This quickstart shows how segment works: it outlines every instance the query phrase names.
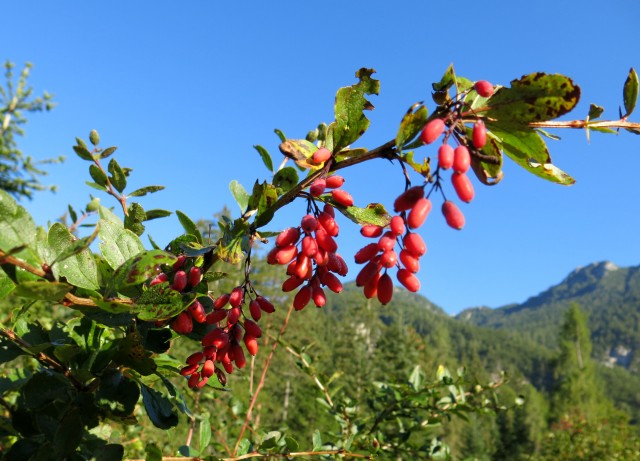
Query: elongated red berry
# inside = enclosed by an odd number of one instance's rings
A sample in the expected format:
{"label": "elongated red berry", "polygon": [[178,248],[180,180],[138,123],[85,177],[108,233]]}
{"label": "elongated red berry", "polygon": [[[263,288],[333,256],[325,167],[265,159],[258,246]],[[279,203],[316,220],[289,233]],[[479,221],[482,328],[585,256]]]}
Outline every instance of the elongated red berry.
{"label": "elongated red berry", "polygon": [[277,247],[281,248],[290,246],[296,244],[300,236],[300,232],[298,228],[287,228],[282,231],[277,237],[275,242]]}
{"label": "elongated red berry", "polygon": [[337,203],[343,206],[348,207],[352,206],[354,203],[352,196],[346,191],[342,189],[335,189],[331,191],[333,200]]}
{"label": "elongated red berry", "polygon": [[397,255],[395,251],[393,250],[387,250],[385,251],[384,251],[380,258],[380,263],[383,267],[387,268],[391,268],[397,264]]}
{"label": "elongated red berry", "polygon": [[250,314],[253,319],[253,320],[258,321],[260,320],[262,313],[259,302],[255,299],[254,299],[250,302],[249,306]]}
{"label": "elongated red berry", "polygon": [[203,346],[215,346],[219,350],[223,349],[227,345],[229,341],[229,337],[227,333],[221,328],[216,328],[206,333],[201,342]]}
{"label": "elongated red berry", "polygon": [[200,269],[200,268],[193,266],[189,271],[188,278],[188,282],[189,286],[194,287],[198,285],[202,279],[202,273]]}
{"label": "elongated red berry", "polygon": [[473,127],[472,131],[472,135],[473,143],[476,148],[481,149],[486,143],[486,128],[484,122],[481,120],[477,120]]}
{"label": "elongated red berry", "polygon": [[404,233],[406,229],[404,220],[401,216],[397,215],[393,217],[392,217],[390,221],[390,230],[395,234],[399,236],[400,235],[404,234]]}
{"label": "elongated red berry", "polygon": [[271,302],[266,298],[262,296],[257,296],[256,300],[259,304],[261,309],[266,313],[273,313],[275,310],[275,308]]}
{"label": "elongated red berry", "polygon": [[228,326],[234,325],[237,323],[241,315],[241,311],[240,307],[233,307],[228,311],[227,322]]}
{"label": "elongated red berry", "polygon": [[365,237],[371,238],[375,238],[381,236],[383,232],[384,229],[380,226],[374,225],[364,225],[360,230],[361,235]]}
{"label": "elongated red berry", "polygon": [[335,293],[339,293],[343,290],[343,286],[341,282],[334,274],[330,272],[326,272],[322,277],[321,282],[331,290]]}
{"label": "elongated red berry", "polygon": [[314,237],[308,235],[303,238],[301,246],[302,254],[308,257],[313,257],[317,253],[318,249],[318,245]]}
{"label": "elongated red berry", "polygon": [[312,263],[310,258],[301,252],[296,259],[296,263],[294,275],[302,279],[306,279],[309,272],[312,267]]}
{"label": "elongated red berry", "polygon": [[206,316],[206,323],[208,324],[212,324],[220,322],[222,320],[227,317],[228,311],[223,309],[219,309],[213,311]]}
{"label": "elongated red berry", "polygon": [[196,298],[188,309],[193,319],[198,323],[204,323],[206,320],[206,314],[203,306]]}
{"label": "elongated red berry", "polygon": [[191,388],[195,388],[198,384],[200,380],[200,373],[196,372],[196,373],[191,374],[188,380],[188,386]]}
{"label": "elongated red berry", "polygon": [[285,280],[282,285],[282,291],[285,292],[291,292],[304,283],[304,279],[296,276],[297,275],[292,275],[292,276]]}
{"label": "elongated red berry", "polygon": [[424,197],[424,188],[421,186],[415,186],[408,189],[397,197],[394,202],[394,208],[395,212],[399,212],[408,210],[412,208],[418,199]]}
{"label": "elongated red berry", "polygon": [[364,295],[367,299],[371,299],[377,296],[378,283],[381,276],[380,272],[377,272],[364,286],[363,291]]}
{"label": "elongated red berry", "polygon": [[380,238],[378,242],[378,246],[380,250],[384,251],[393,249],[396,243],[396,234],[390,231],[386,231]]}
{"label": "elongated red berry", "polygon": [[197,371],[200,366],[198,362],[194,364],[188,365],[184,367],[179,371],[181,375],[186,377],[191,375],[195,372]]}
{"label": "elongated red berry", "polygon": [[250,355],[254,356],[257,354],[258,350],[258,343],[256,338],[252,336],[247,333],[244,334],[243,340],[245,344],[246,348]]}
{"label": "elongated red berry", "polygon": [[246,358],[244,354],[244,352],[240,345],[238,343],[234,343],[232,346],[233,350],[233,360],[236,365],[237,368],[240,369],[244,368],[246,364]]}
{"label": "elongated red berry", "polygon": [[334,239],[322,228],[318,228],[315,233],[317,243],[319,247],[330,253],[333,252],[337,252],[338,246]]}
{"label": "elongated red berry", "polygon": [[318,307],[323,307],[326,303],[326,296],[322,287],[318,286],[314,286],[312,289],[312,297],[313,301],[317,308]]}
{"label": "elongated red berry", "polygon": [[345,181],[343,177],[338,175],[333,175],[326,178],[326,184],[327,188],[333,189],[341,187],[344,183]]}
{"label": "elongated red berry", "polygon": [[149,286],[152,286],[168,281],[168,277],[166,273],[162,272],[155,277],[150,281]]}
{"label": "elongated red berry", "polygon": [[463,213],[459,209],[453,202],[449,201],[445,201],[442,206],[442,212],[448,225],[453,228],[459,230],[463,228],[465,223],[465,219]]}
{"label": "elongated red berry", "polygon": [[356,285],[360,287],[366,285],[368,281],[378,273],[380,269],[380,265],[378,261],[372,260],[374,261],[370,261],[361,269],[356,278]]}
{"label": "elongated red berry", "polygon": [[460,173],[464,173],[468,170],[470,166],[471,160],[470,154],[467,147],[463,145],[459,145],[454,151],[454,156],[453,167],[454,171]]}
{"label": "elongated red berry", "polygon": [[474,88],[479,95],[483,97],[488,97],[492,96],[494,92],[494,88],[492,84],[489,82],[485,80],[479,80],[481,81],[477,81],[474,85]]}
{"label": "elongated red berry", "polygon": [[312,290],[311,286],[307,284],[302,287],[295,296],[293,301],[293,305],[295,310],[300,310],[304,308],[309,302],[311,298]]}
{"label": "elongated red berry", "polygon": [[321,147],[313,153],[312,159],[313,163],[318,164],[325,162],[330,158],[331,158],[332,154],[329,150],[323,147]]}
{"label": "elongated red berry", "polygon": [[262,335],[262,331],[258,324],[251,320],[247,319],[244,323],[244,327],[246,332],[250,335],[256,338],[260,338]]}
{"label": "elongated red berry", "polygon": [[203,377],[207,377],[207,378],[213,375],[214,374],[215,366],[213,361],[211,360],[206,360],[203,365],[202,367],[201,376]]}
{"label": "elongated red berry", "polygon": [[364,247],[357,251],[354,257],[356,264],[362,264],[366,262],[371,260],[373,257],[377,255],[380,250],[378,243],[371,243],[364,246]]}
{"label": "elongated red berry", "polygon": [[181,270],[178,270],[174,275],[174,277],[173,282],[171,287],[175,290],[179,292],[181,292],[186,288],[187,284],[187,275],[185,271]]}
{"label": "elongated red berry", "polygon": [[339,231],[339,227],[334,217],[327,213],[323,211],[318,216],[318,221],[321,226],[325,229],[330,236],[334,237],[338,235]]}
{"label": "elongated red berry", "polygon": [[437,118],[428,122],[423,129],[421,133],[421,139],[423,143],[428,144],[432,143],[443,134],[445,127],[445,122],[441,119]]}
{"label": "elongated red berry", "polygon": [[419,262],[419,257],[405,249],[402,249],[399,255],[400,260],[406,269],[413,273],[417,273],[420,267]]}
{"label": "elongated red berry", "polygon": [[323,208],[323,211],[328,214],[332,217],[335,218],[335,210],[333,206],[331,204],[327,203],[326,203]]}
{"label": "elongated red berry", "polygon": [[272,259],[276,264],[283,265],[287,264],[293,260],[298,254],[298,250],[296,246],[291,245],[289,246],[280,248],[276,247],[277,250],[275,252]]}
{"label": "elongated red berry", "polygon": [[470,179],[467,174],[463,173],[454,173],[452,176],[452,183],[457,195],[463,201],[468,203],[471,202],[474,197],[474,189]]}
{"label": "elongated red berry", "polygon": [[393,282],[391,278],[386,271],[380,278],[378,282],[377,297],[380,303],[384,305],[388,304],[391,300],[393,295]]}
{"label": "elongated red berry", "polygon": [[420,198],[415,204],[409,213],[407,220],[407,224],[411,229],[415,229],[421,227],[428,215],[431,210],[432,206],[431,201],[427,198]]}
{"label": "elongated red berry", "polygon": [[408,290],[412,292],[417,292],[420,288],[420,282],[418,278],[414,274],[409,271],[405,269],[400,269],[397,273],[397,278],[400,283]]}
{"label": "elongated red berry", "polygon": [[230,295],[229,302],[232,307],[236,307],[241,306],[239,305],[243,303],[244,297],[244,288],[241,286],[236,286],[232,291]]}
{"label": "elongated red berry", "polygon": [[176,262],[172,265],[172,267],[174,270],[178,270],[182,268],[184,265],[186,261],[186,256],[184,255],[178,255],[177,258]]}
{"label": "elongated red berry", "polygon": [[346,276],[348,272],[348,267],[342,256],[336,253],[329,253],[328,256],[327,269],[330,271],[342,276]]}
{"label": "elongated red berry", "polygon": [[423,256],[427,250],[426,245],[422,237],[417,233],[408,233],[403,239],[405,249],[415,256],[418,257]]}
{"label": "elongated red berry", "polygon": [[316,219],[313,215],[309,214],[307,214],[302,218],[301,222],[301,226],[304,231],[308,234],[309,234],[316,230],[318,224]]}
{"label": "elongated red berry", "polygon": [[454,158],[454,148],[447,144],[442,144],[438,150],[438,166],[443,169],[448,169],[452,167]]}
{"label": "elongated red berry", "polygon": [[199,351],[192,354],[186,359],[186,363],[190,365],[198,364],[203,360],[204,356],[204,354],[200,351]]}
{"label": "elongated red berry", "polygon": [[310,187],[309,191],[312,196],[317,197],[323,194],[326,188],[326,183],[325,179],[321,178],[317,178],[310,186]]}
{"label": "elongated red berry", "polygon": [[171,322],[170,326],[175,332],[179,334],[186,335],[191,333],[193,329],[193,321],[191,316],[186,312],[182,312]]}

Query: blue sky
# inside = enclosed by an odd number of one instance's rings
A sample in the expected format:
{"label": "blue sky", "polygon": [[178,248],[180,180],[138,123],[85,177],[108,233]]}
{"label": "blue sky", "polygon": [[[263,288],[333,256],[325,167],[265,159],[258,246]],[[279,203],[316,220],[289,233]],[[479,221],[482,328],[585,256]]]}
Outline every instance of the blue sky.
{"label": "blue sky", "polygon": [[[104,146],[117,144],[119,164],[132,168],[131,189],[150,184],[165,184],[166,190],[140,200],[145,208],[179,209],[193,218],[210,218],[225,205],[238,212],[227,185],[235,178],[248,187],[268,174],[252,146],[261,143],[279,160],[274,127],[294,138],[301,138],[321,121],[332,121],[335,90],[355,82],[354,72],[361,67],[374,67],[381,82],[381,96],[372,97],[371,128],[357,144],[371,149],[394,137],[402,115],[415,101],[430,101],[430,86],[452,62],[459,75],[501,84],[535,71],[566,74],[582,87],[582,99],[572,118],[585,118],[590,102],[606,107],[605,118],[615,118],[622,101],[622,86],[630,67],[640,68],[637,31],[640,6],[635,0],[608,2],[549,0],[521,4],[511,1],[456,2],[457,11],[440,2],[225,2],[111,2],[104,4],[74,1],[59,3],[26,0],[4,4],[2,59],[35,64],[30,81],[35,90],[53,92],[58,105],[52,113],[32,115],[20,147],[35,158],[67,155],[64,166],[51,166],[46,182],[59,185],[58,194],[41,193],[25,205],[42,226],[64,213],[68,202],[81,209],[93,191],[84,185],[88,165],[73,155],[74,138],[98,129]],[[583,132],[565,130],[550,147],[554,162],[578,180],[572,188],[545,183],[506,161],[504,181],[491,189],[476,183],[476,200],[462,206],[468,223],[461,233],[447,228],[438,213],[433,213],[422,232],[429,248],[421,269],[422,294],[452,313],[480,304],[495,307],[524,300],[558,282],[576,267],[607,259],[621,266],[640,265],[638,182],[640,167],[640,137],[625,132],[617,136],[594,134],[588,144]],[[397,167],[379,159],[344,172],[346,187],[360,205],[379,201],[389,206],[405,184]],[[348,262],[363,243],[355,226],[343,220],[339,244]],[[176,217],[150,223],[148,231],[158,243],[166,243],[181,231]],[[297,224],[304,206],[294,204],[274,222],[273,229]]]}

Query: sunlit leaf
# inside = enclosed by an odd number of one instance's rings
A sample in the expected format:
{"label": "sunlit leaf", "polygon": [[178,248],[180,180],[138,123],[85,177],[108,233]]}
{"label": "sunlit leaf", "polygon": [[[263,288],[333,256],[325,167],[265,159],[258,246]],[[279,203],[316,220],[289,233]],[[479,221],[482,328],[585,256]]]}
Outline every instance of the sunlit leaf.
{"label": "sunlit leaf", "polygon": [[392,218],[388,213],[383,205],[378,203],[372,203],[363,208],[353,206],[349,207],[345,207],[331,201],[330,203],[344,215],[351,220],[359,225],[372,224],[380,226],[387,226]]}
{"label": "sunlit leaf", "polygon": [[286,167],[279,170],[274,176],[272,181],[273,185],[283,193],[287,192],[297,185],[299,181],[299,177],[297,172],[295,168],[291,167]]}
{"label": "sunlit leaf", "polygon": [[424,126],[428,116],[427,108],[421,102],[413,105],[407,112],[402,119],[396,138],[396,147],[400,155],[405,144],[415,138]]}
{"label": "sunlit leaf", "polygon": [[99,210],[100,218],[98,222],[100,242],[99,247],[105,259],[113,269],[118,269],[125,261],[145,250],[138,236],[129,230],[124,228],[124,224],[118,217],[105,207],[101,206]]}
{"label": "sunlit leaf", "polygon": [[196,224],[184,213],[176,209],[176,214],[180,222],[187,234],[193,235],[197,240],[202,246],[204,244],[204,240],[202,235]]}
{"label": "sunlit leaf", "polygon": [[164,189],[166,187],[157,185],[153,185],[151,186],[146,186],[138,189],[128,194],[131,197],[138,197],[147,195],[147,194],[156,192]]}
{"label": "sunlit leaf", "polygon": [[271,157],[267,150],[262,146],[260,145],[253,145],[254,149],[259,153],[262,160],[265,165],[269,171],[273,172],[273,165]]}
{"label": "sunlit leaf", "polygon": [[623,117],[628,117],[632,113],[635,108],[637,102],[639,90],[639,83],[638,76],[635,70],[631,68],[628,75],[624,85],[623,92],[623,99],[626,113]]}

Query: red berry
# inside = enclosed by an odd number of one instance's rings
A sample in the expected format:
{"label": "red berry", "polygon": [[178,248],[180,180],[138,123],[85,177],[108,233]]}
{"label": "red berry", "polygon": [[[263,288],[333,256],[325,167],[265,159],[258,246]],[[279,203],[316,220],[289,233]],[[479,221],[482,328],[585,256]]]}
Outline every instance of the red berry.
{"label": "red berry", "polygon": [[239,305],[243,303],[244,297],[244,288],[240,286],[238,286],[233,289],[230,295],[229,302],[232,307],[236,307],[241,306]]}
{"label": "red berry", "polygon": [[337,251],[338,246],[334,239],[322,228],[318,228],[315,233],[317,243],[319,247],[330,253]]}
{"label": "red berry", "polygon": [[419,260],[418,256],[412,253],[405,249],[402,249],[399,255],[400,260],[406,269],[416,274],[419,270]]}
{"label": "red berry", "polygon": [[448,225],[453,228],[459,230],[463,228],[465,223],[465,219],[463,213],[459,209],[453,202],[449,201],[445,201],[442,206],[442,212],[445,218]]}
{"label": "red berry", "polygon": [[326,230],[329,235],[334,237],[338,235],[339,231],[339,227],[334,217],[327,213],[323,211],[318,216],[318,221],[321,226]]}
{"label": "red berry", "polygon": [[275,242],[277,247],[281,248],[296,244],[300,236],[300,232],[298,228],[287,228],[280,233],[277,237]]}
{"label": "red berry", "polygon": [[251,317],[256,321],[259,321],[261,317],[262,313],[259,302],[255,299],[250,302],[249,307]]}
{"label": "red berry", "polygon": [[343,286],[339,279],[331,272],[327,272],[322,276],[321,281],[322,283],[335,293],[339,293],[343,290]]}
{"label": "red berry", "polygon": [[492,84],[489,82],[485,80],[479,80],[481,81],[477,81],[474,85],[474,88],[479,95],[486,98],[492,96],[494,92],[494,88]]}
{"label": "red berry", "polygon": [[149,286],[152,286],[168,281],[168,277],[166,273],[162,272],[155,277],[150,281]]}
{"label": "red berry", "polygon": [[178,270],[182,268],[186,261],[186,256],[184,255],[178,255],[177,258],[176,262],[172,265],[172,267],[174,270]]}
{"label": "red berry", "polygon": [[224,294],[220,296],[214,301],[214,309],[218,310],[219,309],[223,308],[228,302],[230,298],[230,294]]}
{"label": "red berry", "polygon": [[326,182],[327,188],[333,189],[341,187],[344,183],[345,181],[343,177],[338,175],[333,175],[326,178]]}
{"label": "red berry", "polygon": [[328,258],[327,269],[330,271],[342,276],[346,276],[348,272],[348,267],[346,263],[343,258],[339,254],[335,253],[329,253]]}
{"label": "red berry", "polygon": [[295,296],[293,301],[293,305],[295,310],[299,310],[303,309],[307,305],[311,298],[312,291],[311,286],[307,284],[301,288]]}
{"label": "red berry", "polygon": [[245,320],[244,325],[245,331],[250,335],[256,338],[260,338],[262,336],[262,332],[261,329],[258,324],[251,320]]}
{"label": "red berry", "polygon": [[198,323],[204,323],[206,320],[206,314],[203,305],[196,299],[188,308],[191,315],[194,320]]}
{"label": "red berry", "polygon": [[364,286],[363,291],[364,295],[367,299],[371,299],[377,296],[378,284],[381,275],[378,271]]}
{"label": "red berry", "polygon": [[287,264],[293,260],[298,254],[298,250],[296,246],[292,245],[285,247],[281,248],[275,247],[275,252],[273,258],[276,264],[282,265]]}
{"label": "red berry", "polygon": [[193,324],[192,317],[186,312],[182,312],[171,322],[170,326],[175,332],[179,334],[186,335],[191,333],[193,328]]}
{"label": "red berry", "polygon": [[380,266],[378,261],[372,260],[374,261],[370,261],[361,269],[356,278],[356,285],[360,287],[365,286],[369,280],[377,274],[380,270]]}
{"label": "red berry", "polygon": [[408,290],[412,292],[417,292],[420,288],[420,282],[416,276],[408,270],[404,269],[400,269],[397,273],[397,277],[399,282]]}
{"label": "red berry", "polygon": [[313,163],[318,164],[322,163],[328,160],[332,155],[331,151],[330,151],[326,148],[322,147],[317,150],[313,153],[312,159]]}
{"label": "red berry", "polygon": [[285,292],[291,292],[304,283],[304,279],[296,276],[297,275],[292,275],[292,276],[284,281],[282,285],[282,291]]}
{"label": "red berry", "polygon": [[414,205],[420,198],[424,197],[424,188],[421,186],[415,186],[408,189],[395,199],[394,204],[394,210],[397,212],[405,211],[411,209]]}
{"label": "red berry", "polygon": [[304,231],[308,234],[309,234],[316,230],[318,224],[316,219],[313,215],[309,214],[307,214],[302,218],[301,222],[301,226]]}
{"label": "red berry", "polygon": [[332,217],[335,218],[335,212],[334,207],[330,204],[326,203],[323,208],[323,211],[328,214]]}
{"label": "red berry", "polygon": [[421,138],[422,142],[426,144],[430,144],[434,142],[437,138],[441,136],[444,131],[445,127],[445,122],[441,119],[437,118],[428,122],[423,129],[421,133]]}
{"label": "red berry", "polygon": [[247,333],[246,332],[243,339],[246,347],[250,355],[254,356],[257,354],[258,350],[258,343],[256,338],[252,336]]}
{"label": "red berry", "polygon": [[323,194],[326,188],[326,183],[325,179],[321,178],[317,178],[310,186],[310,187],[309,191],[312,196],[317,197]]}
{"label": "red berry", "polygon": [[391,278],[386,271],[380,278],[378,282],[377,297],[380,303],[384,305],[388,304],[391,300],[393,295],[393,283]]}
{"label": "red berry", "polygon": [[426,198],[420,198],[415,204],[411,210],[407,218],[407,223],[410,228],[415,229],[420,227],[424,222],[430,211],[432,207],[431,201]]}
{"label": "red berry", "polygon": [[194,363],[196,364],[191,364],[184,367],[180,370],[180,374],[183,376],[189,376],[196,372],[199,367],[200,367],[199,363]]}
{"label": "red berry", "polygon": [[172,286],[173,289],[179,292],[181,292],[186,288],[187,284],[187,275],[185,271],[181,270],[178,270],[174,275]]}
{"label": "red berry", "polygon": [[195,388],[198,384],[200,380],[200,374],[196,372],[196,373],[191,374],[191,375],[188,380],[188,386],[191,388]]}
{"label": "red berry", "polygon": [[233,307],[228,311],[227,322],[228,326],[234,325],[237,323],[241,315],[242,310],[238,307]]}
{"label": "red berry", "polygon": [[302,279],[306,279],[310,276],[310,272],[312,269],[312,263],[310,258],[304,254],[300,253],[296,259],[296,263],[294,275]]}
{"label": "red berry", "polygon": [[238,343],[234,343],[232,346],[233,354],[233,359],[235,363],[237,368],[242,369],[246,364],[246,359],[244,353],[244,352],[241,347]]}
{"label": "red berry", "polygon": [[438,150],[438,166],[443,169],[448,169],[452,167],[454,159],[454,148],[447,144],[442,144]]}
{"label": "red berry", "polygon": [[314,302],[314,304],[318,307],[323,307],[326,303],[326,297],[323,289],[319,286],[316,286],[312,288],[312,298]]}
{"label": "red berry", "polygon": [[397,216],[392,217],[390,221],[390,230],[395,234],[399,236],[400,235],[404,234],[405,230],[405,224],[404,220],[401,216],[395,215]]}
{"label": "red berry", "polygon": [[204,377],[208,378],[214,374],[215,366],[213,361],[211,360],[206,360],[203,365],[202,367],[201,376]]}
{"label": "red berry", "polygon": [[342,189],[335,189],[331,191],[333,200],[337,203],[343,206],[348,207],[352,206],[355,203],[352,197],[349,193]]}
{"label": "red berry", "polygon": [[273,305],[268,299],[263,297],[264,296],[259,296],[255,299],[259,304],[261,309],[266,313],[272,313],[275,311],[275,307]]}
{"label": "red berry", "polygon": [[390,231],[386,231],[380,238],[377,245],[379,249],[383,251],[390,250],[394,248],[396,243],[396,234]]}
{"label": "red berry", "polygon": [[201,342],[203,346],[215,346],[219,351],[225,347],[229,342],[229,337],[227,333],[221,328],[216,328],[206,333]]}
{"label": "red berry", "polygon": [[451,178],[453,186],[459,198],[463,201],[469,203],[474,197],[474,191],[473,186],[468,176],[464,173],[454,173]]}
{"label": "red berry", "polygon": [[212,324],[220,322],[222,320],[227,317],[228,310],[227,312],[227,310],[219,309],[220,310],[215,310],[207,315],[206,318],[206,323],[208,324]]}
{"label": "red berry", "polygon": [[460,145],[454,151],[454,155],[453,168],[455,172],[464,173],[468,170],[470,166],[471,160],[470,154],[466,146]]}
{"label": "red berry", "polygon": [[308,257],[313,257],[317,253],[318,249],[318,245],[315,239],[311,236],[308,235],[303,238],[301,246],[302,253],[301,254]]}
{"label": "red berry", "polygon": [[201,352],[196,352],[192,354],[186,359],[186,363],[189,365],[199,364],[203,359],[205,355]]}
{"label": "red berry", "polygon": [[373,238],[379,237],[382,233],[384,229],[380,226],[374,225],[372,225],[368,224],[370,225],[365,225],[361,228],[360,232],[364,237]]}
{"label": "red berry", "polygon": [[188,282],[189,286],[194,287],[198,285],[201,282],[202,278],[202,273],[200,269],[200,268],[193,266],[190,270],[188,276]]}
{"label": "red berry", "polygon": [[356,263],[361,264],[371,260],[371,259],[377,255],[380,250],[377,243],[371,243],[366,245],[357,252],[354,257]]}
{"label": "red berry", "polygon": [[397,264],[397,255],[395,251],[393,250],[387,250],[382,253],[380,260],[380,264],[384,267],[387,268],[391,268]]}
{"label": "red berry", "polygon": [[486,128],[484,122],[481,120],[477,120],[473,127],[472,134],[473,143],[476,148],[481,149],[486,143]]}
{"label": "red berry", "polygon": [[403,241],[405,249],[415,256],[418,257],[423,256],[427,250],[426,245],[423,239],[420,234],[414,233],[409,233],[404,237]]}

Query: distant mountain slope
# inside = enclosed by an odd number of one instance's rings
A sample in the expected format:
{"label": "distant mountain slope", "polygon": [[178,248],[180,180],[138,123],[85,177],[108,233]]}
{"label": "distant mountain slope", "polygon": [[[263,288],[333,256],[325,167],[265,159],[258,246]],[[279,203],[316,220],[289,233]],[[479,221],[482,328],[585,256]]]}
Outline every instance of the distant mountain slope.
{"label": "distant mountain slope", "polygon": [[610,262],[599,262],[575,270],[558,284],[520,304],[514,304],[495,309],[485,308],[466,309],[455,317],[460,320],[473,325],[516,332],[523,336],[549,348],[555,348],[558,329],[565,310],[570,303],[575,302],[589,315],[589,324],[592,334],[593,350],[594,356],[598,361],[611,365],[620,365],[636,373],[640,373],[640,266],[621,268]]}

